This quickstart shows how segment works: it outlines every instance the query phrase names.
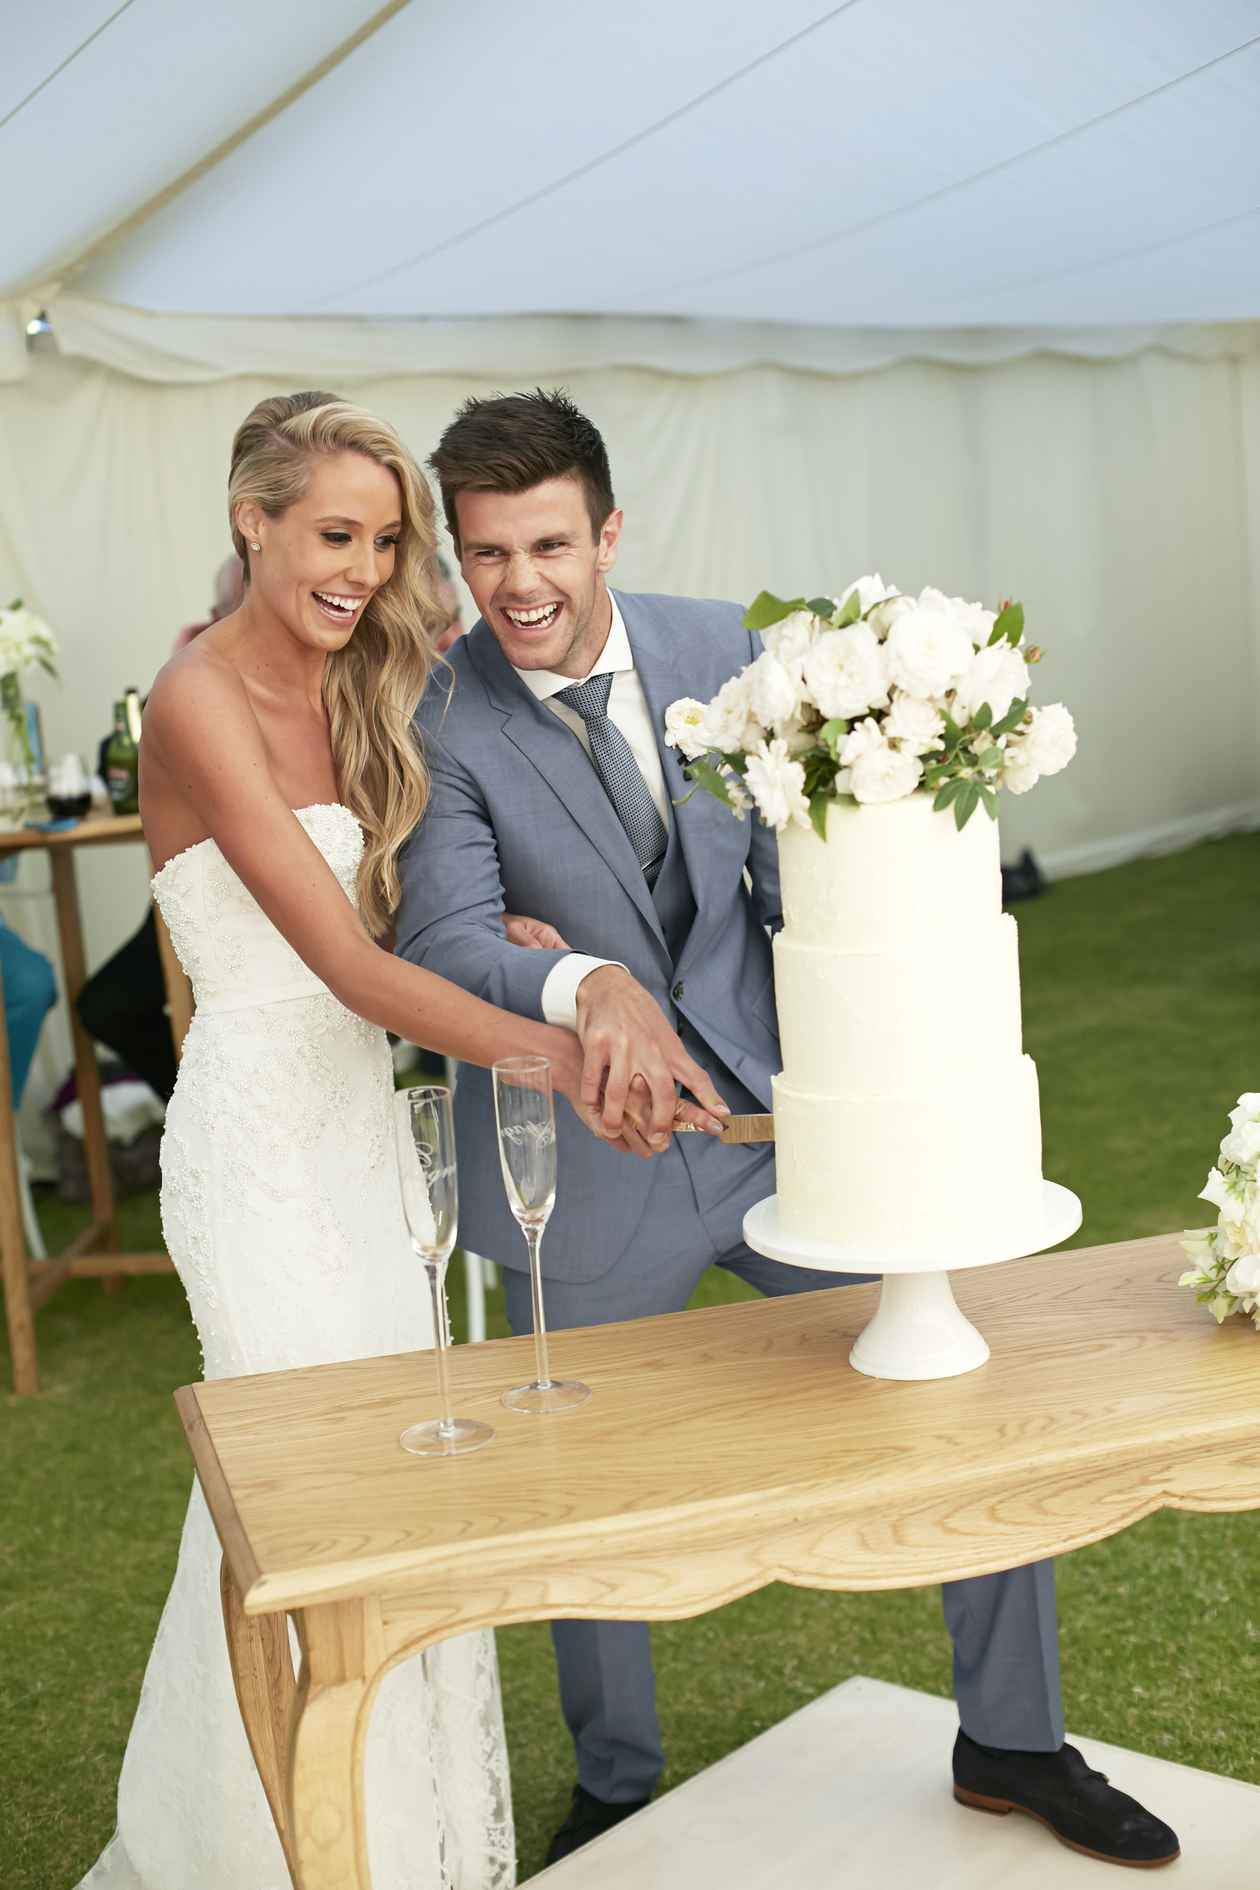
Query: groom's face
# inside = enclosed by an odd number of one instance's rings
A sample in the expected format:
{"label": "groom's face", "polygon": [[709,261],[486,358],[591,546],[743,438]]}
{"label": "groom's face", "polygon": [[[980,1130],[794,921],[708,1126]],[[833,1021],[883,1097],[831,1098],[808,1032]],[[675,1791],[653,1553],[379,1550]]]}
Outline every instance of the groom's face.
{"label": "groom's face", "polygon": [[456,497],[462,573],[480,611],[515,668],[548,670],[579,678],[586,676],[602,651],[612,618],[604,577],[614,563],[623,515],[614,510],[597,534],[593,529],[583,487],[574,476],[553,478],[518,494],[466,489]]}

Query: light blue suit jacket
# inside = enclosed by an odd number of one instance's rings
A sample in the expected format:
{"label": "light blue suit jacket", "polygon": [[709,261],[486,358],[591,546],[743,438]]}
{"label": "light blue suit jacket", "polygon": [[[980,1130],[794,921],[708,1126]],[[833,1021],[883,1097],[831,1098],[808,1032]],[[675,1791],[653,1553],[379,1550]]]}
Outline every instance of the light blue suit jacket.
{"label": "light blue suit jacket", "polygon": [[[697,915],[674,963],[635,852],[582,745],[568,728],[523,685],[483,621],[450,652],[456,680],[438,671],[417,713],[433,782],[429,807],[401,857],[402,897],[396,928],[396,952],[502,1007],[541,1020],[543,985],[561,953],[516,947],[505,938],[502,917],[506,910],[552,923],[574,950],[621,961],[658,1002],[734,1110],[771,1107],[770,1077],[780,1067],[768,931],[780,923],[777,847],[773,834],[700,791],[673,810]],[[557,1107],[559,1185],[556,1206],[543,1247],[543,1272],[556,1279],[593,1280],[614,1266],[632,1243],[650,1242],[653,1165],[601,1145],[561,1100]],[[617,593],[657,737],[667,788],[676,803],[689,791],[678,754],[663,744],[664,710],[682,695],[706,700],[760,652],[732,603]],[[500,1176],[489,1073],[463,1065],[455,1095],[460,1162],[460,1235],[469,1247],[512,1267],[526,1266],[525,1243],[508,1209]],[[712,1148],[717,1163],[700,1160],[699,1138],[688,1138],[688,1159],[697,1188],[729,1189],[745,1152]]]}

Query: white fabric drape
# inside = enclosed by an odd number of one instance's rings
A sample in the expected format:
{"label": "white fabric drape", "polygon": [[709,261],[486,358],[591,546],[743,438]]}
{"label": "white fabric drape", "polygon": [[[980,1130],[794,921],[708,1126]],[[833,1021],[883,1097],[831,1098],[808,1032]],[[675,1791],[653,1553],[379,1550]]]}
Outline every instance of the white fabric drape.
{"label": "white fabric drape", "polygon": [[[624,587],[748,599],[759,589],[825,591],[870,568],[908,588],[931,582],[974,597],[1019,596],[1047,658],[1036,674],[1036,699],[1067,701],[1080,725],[1081,751],[1069,771],[1024,799],[1004,798],[1004,853],[1031,843],[1054,869],[1075,871],[1255,820],[1260,809],[1260,355],[1180,358],[1162,350],[1104,362],[1037,355],[976,369],[912,362],[865,374],[832,377],[767,366],[684,376],[628,366],[554,371],[605,431],[626,526],[616,578]],[[21,593],[47,617],[62,639],[64,683],[39,685],[51,749],[91,751],[124,684],[147,687],[181,624],[204,613],[212,571],[227,547],[224,489],[230,435],[254,400],[310,380],[295,371],[169,386],[140,381],[88,362],[43,356],[25,380],[0,388],[0,597]],[[355,384],[355,398],[391,418],[422,457],[465,395],[530,384],[530,372],[506,357],[492,374],[384,377]],[[90,957],[112,948],[140,920],[144,873],[138,853],[82,861]]]}
{"label": "white fabric drape", "polygon": [[[507,360],[517,381],[638,366],[671,374],[716,374],[754,366],[775,366],[831,375],[863,373],[914,360],[980,368],[1042,353],[1082,360],[1110,360],[1155,350],[1190,359],[1242,358],[1260,353],[1260,322],[1178,323],[1095,326],[870,327],[774,322],[604,316],[542,315],[453,320],[380,320],[175,313],[138,308],[62,293],[47,302],[62,353],[96,362],[139,379],[161,383],[214,381],[258,373],[342,386],[404,375],[498,376]],[[41,306],[31,299],[0,305],[0,381],[22,379],[35,359],[20,345],[23,325]]]}

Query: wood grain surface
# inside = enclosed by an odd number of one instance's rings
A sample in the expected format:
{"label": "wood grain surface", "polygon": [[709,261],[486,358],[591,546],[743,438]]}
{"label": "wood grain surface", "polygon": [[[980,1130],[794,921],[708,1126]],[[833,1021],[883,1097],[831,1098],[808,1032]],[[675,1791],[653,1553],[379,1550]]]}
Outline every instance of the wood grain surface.
{"label": "wood grain surface", "polygon": [[848,1348],[875,1306],[874,1286],[732,1305],[553,1336],[553,1369],[591,1384],[592,1399],[571,1413],[533,1419],[502,1409],[498,1393],[529,1374],[530,1340],[457,1348],[451,1358],[455,1409],[494,1424],[497,1436],[484,1451],[451,1460],[410,1458],[397,1446],[399,1431],[435,1410],[434,1360],[426,1353],[204,1384],[181,1392],[180,1407],[216,1523],[248,1614],[376,1595],[391,1650],[473,1624],[566,1614],[634,1618],[684,1616],[778,1579],[809,1586],[861,1589],[915,1585],[1007,1567],[1104,1537],[1163,1506],[1222,1511],[1260,1506],[1260,1336],[1241,1322],[1220,1329],[1175,1281],[1185,1261],[1171,1236],[1009,1263],[956,1278],[958,1300],[992,1345],[990,1364],[966,1377],[914,1384],[868,1379],[848,1367]]}
{"label": "wood grain surface", "polygon": [[139,814],[119,816],[102,813],[91,813],[71,827],[53,832],[44,832],[30,828],[0,830],[0,858],[15,852],[37,849],[53,851],[71,850],[80,846],[105,844],[143,839],[142,823]]}

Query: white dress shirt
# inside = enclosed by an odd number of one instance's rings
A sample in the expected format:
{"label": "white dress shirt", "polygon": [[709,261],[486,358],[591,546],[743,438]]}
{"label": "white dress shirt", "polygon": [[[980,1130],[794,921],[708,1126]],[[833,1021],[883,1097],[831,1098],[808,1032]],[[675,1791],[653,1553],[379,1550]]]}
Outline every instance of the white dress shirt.
{"label": "white dress shirt", "polygon": [[[603,651],[588,675],[613,674],[613,679],[607,713],[626,740],[668,831],[673,817],[649,707],[636,670],[629,638],[615,595],[611,591],[612,624]],[[576,1029],[576,993],[585,976],[604,965],[615,962],[572,951],[551,970],[544,984],[541,1001],[545,1020],[550,1024]],[[589,738],[584,720],[574,709],[556,699],[560,691],[588,678],[573,678],[546,670],[516,670],[516,674],[535,697],[568,726],[590,755]]]}

